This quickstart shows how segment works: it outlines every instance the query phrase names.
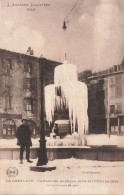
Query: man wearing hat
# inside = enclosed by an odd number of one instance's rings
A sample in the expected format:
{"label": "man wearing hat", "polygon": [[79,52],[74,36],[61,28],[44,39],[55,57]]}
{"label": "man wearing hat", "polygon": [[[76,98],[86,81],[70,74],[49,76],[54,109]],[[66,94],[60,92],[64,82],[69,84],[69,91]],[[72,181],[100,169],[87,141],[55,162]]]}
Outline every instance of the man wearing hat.
{"label": "man wearing hat", "polygon": [[31,133],[30,129],[28,125],[28,120],[26,119],[22,119],[22,125],[19,126],[17,130],[16,136],[18,140],[17,142],[17,146],[18,144],[20,147],[20,164],[23,164],[23,154],[25,147],[26,149],[26,156],[27,162],[31,163],[34,162],[29,159],[30,153],[30,146],[32,146],[31,137]]}

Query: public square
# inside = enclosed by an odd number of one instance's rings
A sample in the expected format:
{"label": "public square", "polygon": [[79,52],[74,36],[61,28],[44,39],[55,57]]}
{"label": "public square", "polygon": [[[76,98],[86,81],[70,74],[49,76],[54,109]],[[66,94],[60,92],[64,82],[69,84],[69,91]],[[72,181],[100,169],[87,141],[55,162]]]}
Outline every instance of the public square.
{"label": "public square", "polygon": [[33,0],[29,1],[23,0],[1,0],[0,3],[0,195],[124,195],[124,41],[123,37],[124,31],[124,0],[51,0]]}

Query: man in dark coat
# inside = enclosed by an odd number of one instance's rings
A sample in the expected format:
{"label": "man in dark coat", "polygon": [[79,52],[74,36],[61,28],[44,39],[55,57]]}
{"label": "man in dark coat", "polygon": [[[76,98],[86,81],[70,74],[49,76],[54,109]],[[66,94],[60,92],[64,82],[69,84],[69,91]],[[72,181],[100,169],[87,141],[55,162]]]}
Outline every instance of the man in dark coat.
{"label": "man in dark coat", "polygon": [[28,125],[28,120],[24,119],[22,121],[22,125],[21,125],[18,127],[16,135],[17,139],[18,139],[17,144],[18,145],[20,146],[20,164],[23,164],[23,154],[25,147],[26,149],[26,156],[27,162],[31,163],[34,162],[29,159],[30,153],[30,146],[32,146],[31,137],[31,132]]}

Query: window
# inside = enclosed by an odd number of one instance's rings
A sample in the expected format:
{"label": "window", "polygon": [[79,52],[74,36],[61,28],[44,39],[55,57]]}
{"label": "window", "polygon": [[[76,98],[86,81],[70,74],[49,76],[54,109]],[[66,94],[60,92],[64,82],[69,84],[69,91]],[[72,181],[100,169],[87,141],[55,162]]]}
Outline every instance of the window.
{"label": "window", "polygon": [[31,131],[32,136],[36,135],[37,131],[35,122],[34,121],[30,119],[29,121],[28,119],[28,124]]}
{"label": "window", "polygon": [[116,109],[115,111],[115,105],[110,105],[110,114],[115,114]]}
{"label": "window", "polygon": [[110,95],[109,93],[110,96],[110,99],[114,99],[115,97],[115,88],[114,87],[109,89],[110,91],[109,90]]}
{"label": "window", "polygon": [[36,86],[35,85],[36,80],[33,78],[24,78],[24,88],[27,89],[31,89],[29,90],[33,89],[31,90],[35,89]]}
{"label": "window", "polygon": [[32,72],[32,64],[30,63],[25,63],[24,66],[24,72],[29,73],[31,74]]}
{"label": "window", "polygon": [[118,98],[122,98],[122,81],[121,76],[116,76],[115,79],[115,97]]}
{"label": "window", "polygon": [[5,110],[11,110],[12,108],[12,96],[8,95],[5,95]]}
{"label": "window", "polygon": [[7,60],[7,65],[8,69],[12,69],[12,60],[10,59]]}
{"label": "window", "polygon": [[5,69],[12,69],[12,59],[8,59],[2,58],[2,67]]}
{"label": "window", "polygon": [[10,70],[12,70],[12,60],[10,59],[2,59],[2,66],[5,70],[6,69],[7,76],[8,75],[10,75]]}
{"label": "window", "polygon": [[31,89],[31,79],[29,78],[25,78],[25,89]]}
{"label": "window", "polygon": [[123,104],[118,102],[119,103],[116,103],[117,108],[117,112],[118,114],[122,114],[122,108]]}
{"label": "window", "polygon": [[10,119],[6,119],[3,124],[3,136],[15,136],[15,134],[16,126],[14,121]]}
{"label": "window", "polygon": [[12,60],[8,59],[6,63],[7,75],[10,75],[10,70],[12,70]]}
{"label": "window", "polygon": [[24,102],[25,100],[25,107],[26,111],[33,111],[33,99],[31,98],[25,98]]}
{"label": "window", "polygon": [[110,77],[109,80],[109,84],[110,88],[115,86],[115,77]]}

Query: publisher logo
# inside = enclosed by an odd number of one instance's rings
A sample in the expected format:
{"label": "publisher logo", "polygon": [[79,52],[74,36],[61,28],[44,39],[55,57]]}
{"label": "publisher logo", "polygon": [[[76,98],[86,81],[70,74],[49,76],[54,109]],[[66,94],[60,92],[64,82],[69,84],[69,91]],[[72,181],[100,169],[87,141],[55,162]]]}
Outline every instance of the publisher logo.
{"label": "publisher logo", "polygon": [[16,177],[18,174],[18,169],[15,167],[10,167],[7,169],[7,173],[8,177]]}

